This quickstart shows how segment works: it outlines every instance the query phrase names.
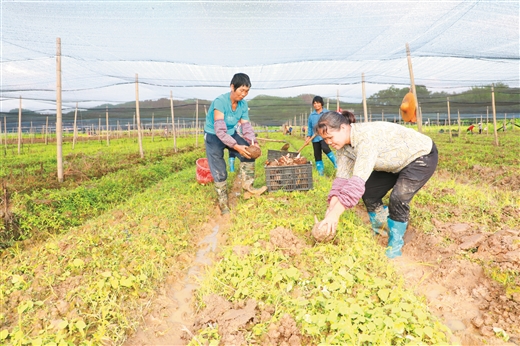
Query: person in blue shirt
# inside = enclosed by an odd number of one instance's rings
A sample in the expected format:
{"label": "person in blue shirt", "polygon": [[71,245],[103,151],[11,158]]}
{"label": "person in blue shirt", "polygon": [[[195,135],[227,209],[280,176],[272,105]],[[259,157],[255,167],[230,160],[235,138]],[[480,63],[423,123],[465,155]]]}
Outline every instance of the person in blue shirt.
{"label": "person in blue shirt", "polygon": [[316,135],[313,139],[314,131],[314,127],[318,122],[320,118],[324,113],[328,112],[328,110],[323,108],[324,102],[322,96],[315,96],[312,101],[312,104],[315,110],[309,115],[308,122],[308,131],[305,146],[312,140],[315,161],[317,170],[319,175],[323,176],[324,172],[324,165],[322,159],[322,152],[324,152],[333,164],[335,168],[337,168],[336,159],[334,154],[323,138],[316,134]]}
{"label": "person in blue shirt", "polygon": [[[259,146],[249,118],[247,101],[244,100],[252,86],[248,75],[239,72],[233,76],[230,85],[230,92],[221,95],[212,102],[207,113],[204,134],[206,153],[210,170],[214,180],[215,189],[217,193],[219,206],[223,215],[229,213],[227,189],[227,173],[226,162],[224,158],[224,149],[228,150],[232,157],[236,157],[241,161],[239,175],[243,189],[255,194],[260,194],[266,191],[266,186],[259,189],[253,188],[255,169],[255,161],[247,150],[247,146],[254,145]],[[239,125],[242,130],[242,137],[236,132]]]}

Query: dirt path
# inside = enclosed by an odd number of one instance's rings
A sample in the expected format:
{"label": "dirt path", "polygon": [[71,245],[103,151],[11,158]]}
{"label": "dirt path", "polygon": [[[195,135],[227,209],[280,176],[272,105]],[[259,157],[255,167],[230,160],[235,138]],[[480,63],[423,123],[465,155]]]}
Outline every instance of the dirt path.
{"label": "dirt path", "polygon": [[215,218],[203,226],[203,232],[204,238],[198,242],[198,251],[184,278],[180,281],[175,277],[169,277],[156,298],[150,304],[149,311],[135,333],[127,339],[124,345],[131,346],[158,345],[186,345],[187,341],[183,338],[189,335],[189,328],[193,325],[196,314],[194,310],[195,290],[199,287],[198,283],[203,277],[204,268],[212,264],[219,245],[224,242],[224,234],[229,225],[229,215],[220,217],[219,212],[215,209]]}
{"label": "dirt path", "polygon": [[[480,232],[479,225],[453,224],[436,222],[437,234],[427,235],[409,226],[405,235],[405,244],[402,257],[392,260],[398,271],[403,275],[408,287],[412,287],[417,294],[425,297],[430,310],[452,331],[451,342],[464,345],[520,345],[520,292],[506,292],[503,286],[492,280],[485,272],[485,264],[492,259],[502,270],[506,269],[520,271],[520,230],[502,230],[492,235]],[[358,214],[365,222],[370,223],[364,207],[358,206],[356,210]],[[387,238],[379,237],[378,242],[381,246],[386,247]],[[516,288],[520,287],[520,282],[516,282]]]}

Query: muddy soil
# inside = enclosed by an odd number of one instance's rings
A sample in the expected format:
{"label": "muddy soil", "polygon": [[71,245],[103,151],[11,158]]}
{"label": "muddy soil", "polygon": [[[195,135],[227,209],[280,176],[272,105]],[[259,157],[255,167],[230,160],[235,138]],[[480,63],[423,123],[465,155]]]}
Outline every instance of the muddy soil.
{"label": "muddy soil", "polygon": [[[204,298],[205,308],[195,317],[193,325],[187,328],[183,336],[186,340],[190,340],[192,335],[198,330],[203,329],[209,325],[218,325],[218,332],[221,337],[220,345],[248,345],[243,331],[248,331],[253,324],[270,321],[275,310],[274,306],[260,306],[252,299],[232,303],[223,297],[214,294]],[[271,323],[266,334],[261,341],[261,345],[272,345],[295,346],[304,344],[302,337],[294,319],[289,314],[285,314],[278,322]],[[282,227],[278,227],[270,231],[270,242],[261,241],[262,246],[268,249],[278,248],[287,255],[292,256],[300,254],[307,245],[290,230]],[[250,249],[246,246],[235,246],[234,251],[238,256],[247,255]]]}
{"label": "muddy soil", "polygon": [[220,211],[217,207],[214,213],[215,219],[204,225],[204,238],[199,241],[199,248],[185,277],[181,278],[174,276],[167,278],[164,286],[159,289],[158,296],[151,302],[146,315],[135,332],[123,344],[128,346],[163,345],[186,345],[192,336],[190,331],[195,322],[196,315],[195,308],[195,297],[194,293],[197,288],[205,267],[212,264],[219,244],[225,243],[225,232],[229,225],[229,215],[220,216]]}
{"label": "muddy soil", "polygon": [[[403,276],[408,286],[413,288],[417,294],[425,297],[430,310],[452,331],[450,342],[465,345],[520,345],[520,278],[516,275],[516,282],[509,283],[510,288],[516,286],[516,290],[506,291],[503,285],[490,278],[492,268],[520,272],[520,230],[505,229],[493,234],[484,233],[479,225],[459,223],[443,223],[432,219],[436,227],[436,233],[426,234],[409,226],[406,232],[402,256],[392,261],[397,269]],[[366,210],[359,205],[356,210],[358,214],[365,222],[369,222]],[[378,243],[384,248],[387,244],[387,238],[378,235]]]}

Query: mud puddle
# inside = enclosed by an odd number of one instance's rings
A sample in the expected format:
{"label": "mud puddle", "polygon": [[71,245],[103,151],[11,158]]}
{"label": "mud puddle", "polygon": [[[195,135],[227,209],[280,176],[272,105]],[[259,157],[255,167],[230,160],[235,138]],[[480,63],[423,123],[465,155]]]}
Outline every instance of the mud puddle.
{"label": "mud puddle", "polygon": [[133,335],[127,339],[124,345],[130,346],[159,345],[186,345],[191,333],[189,329],[193,324],[196,313],[194,309],[195,304],[195,290],[199,287],[199,283],[204,277],[204,268],[212,264],[214,256],[217,250],[223,228],[227,227],[227,219],[223,217],[218,217],[213,224],[207,224],[203,227],[212,230],[198,244],[199,249],[184,278],[176,281],[171,284],[166,283],[165,287],[159,290],[157,298],[150,304],[149,313],[145,316],[144,320]]}
{"label": "mud puddle", "polygon": [[[409,226],[406,232],[402,256],[392,261],[396,269],[416,294],[424,296],[431,312],[451,330],[450,343],[464,345],[520,345],[520,295],[516,290],[509,292],[501,285],[490,278],[488,273],[491,265],[520,273],[520,230],[504,229],[493,234],[484,233],[481,226],[461,223],[444,223],[434,220],[436,232],[428,235]],[[355,212],[369,225],[368,217],[363,207],[357,207]],[[378,237],[377,241],[380,246],[386,247],[388,238]],[[519,278],[515,287],[520,287]]]}

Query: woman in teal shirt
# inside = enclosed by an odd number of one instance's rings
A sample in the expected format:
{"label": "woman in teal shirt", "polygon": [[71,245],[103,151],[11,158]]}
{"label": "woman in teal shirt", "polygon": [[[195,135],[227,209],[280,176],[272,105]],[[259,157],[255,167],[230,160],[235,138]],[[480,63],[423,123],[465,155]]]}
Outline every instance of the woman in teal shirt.
{"label": "woman in teal shirt", "polygon": [[[213,177],[219,204],[222,214],[229,213],[227,190],[227,170],[224,155],[224,149],[228,149],[230,153],[241,161],[239,175],[243,189],[255,194],[261,194],[267,189],[265,186],[259,189],[253,189],[255,166],[255,159],[252,159],[246,148],[251,145],[258,145],[253,128],[250,122],[248,112],[248,105],[244,98],[248,95],[251,85],[249,77],[242,73],[238,73],[233,76],[230,85],[231,91],[221,95],[212,102],[207,113],[204,135],[207,159]],[[236,130],[239,125],[243,128],[241,137]]]}

